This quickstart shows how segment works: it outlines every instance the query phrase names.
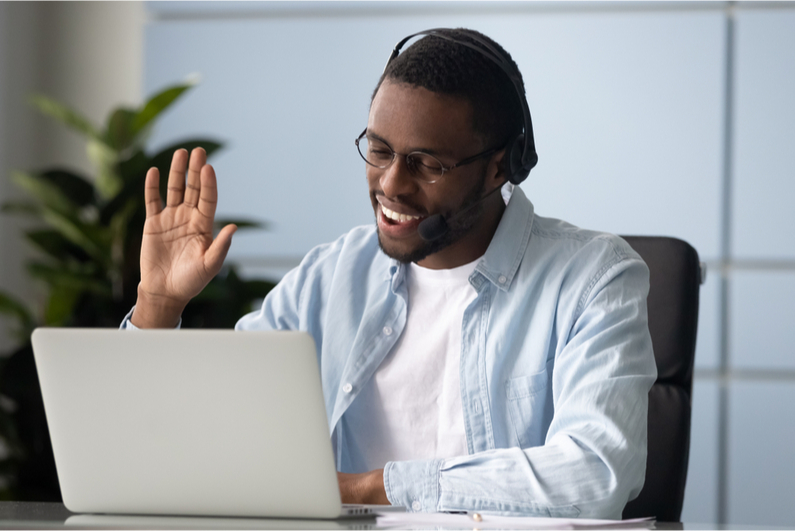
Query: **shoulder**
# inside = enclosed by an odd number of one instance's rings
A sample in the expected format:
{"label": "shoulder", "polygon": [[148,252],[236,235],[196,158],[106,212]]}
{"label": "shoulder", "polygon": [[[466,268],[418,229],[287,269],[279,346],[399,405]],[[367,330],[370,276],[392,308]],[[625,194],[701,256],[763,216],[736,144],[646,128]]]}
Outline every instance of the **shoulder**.
{"label": "shoulder", "polygon": [[286,275],[282,282],[304,285],[311,283],[327,284],[345,279],[354,283],[356,278],[363,279],[372,275],[382,275],[389,270],[392,261],[380,250],[375,225],[365,225],[353,228],[334,241],[316,246],[307,253],[298,267]]}
{"label": "shoulder", "polygon": [[528,247],[528,255],[559,261],[596,261],[602,265],[619,262],[626,260],[641,260],[639,256],[626,241],[614,234],[580,228],[562,220],[535,215]]}
{"label": "shoulder", "polygon": [[623,239],[613,234],[581,228],[561,220],[537,215],[533,205],[520,188],[515,188],[512,194],[499,226],[480,268],[483,273],[501,286],[508,287],[516,280],[526,288],[538,289],[539,283],[543,283],[545,291],[561,288],[575,289],[583,278],[592,279],[619,263],[636,263],[644,267],[642,260]]}
{"label": "shoulder", "polygon": [[645,297],[648,291],[648,268],[641,258],[626,241],[614,234],[584,229],[561,220],[535,215],[530,237],[519,275],[533,283],[542,281],[557,292],[560,298],[570,300],[569,310],[579,311],[598,293],[608,285],[630,297]]}
{"label": "shoulder", "polygon": [[[264,300],[261,310],[244,317],[238,323],[238,329],[251,329],[258,328],[319,330],[317,323],[319,318],[328,308],[328,300],[349,301],[358,294],[366,293],[373,283],[370,278],[385,277],[389,267],[389,259],[380,250],[374,227],[360,226],[351,230],[332,242],[319,245],[309,251],[299,265],[286,274]],[[318,342],[323,338],[319,335],[314,338]]]}
{"label": "shoulder", "polygon": [[386,263],[387,259],[380,250],[375,225],[364,225],[355,227],[334,241],[316,246],[307,253],[303,259],[299,268],[307,270],[323,270],[329,267],[335,268],[342,263],[348,265],[352,263],[369,263],[382,257]]}

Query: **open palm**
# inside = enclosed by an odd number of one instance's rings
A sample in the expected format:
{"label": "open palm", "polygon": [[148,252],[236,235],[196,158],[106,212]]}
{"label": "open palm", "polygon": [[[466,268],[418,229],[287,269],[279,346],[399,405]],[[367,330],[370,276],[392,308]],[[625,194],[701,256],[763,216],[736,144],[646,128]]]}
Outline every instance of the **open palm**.
{"label": "open palm", "polygon": [[159,171],[155,168],[150,169],[145,180],[146,221],[144,227],[141,254],[141,282],[139,286],[139,303],[143,295],[149,301],[158,301],[159,305],[184,308],[188,301],[199,293],[219,271],[230,246],[232,236],[236,229],[234,225],[225,226],[214,240],[212,233],[217,200],[216,176],[212,166],[206,164],[206,153],[202,148],[195,148],[191,154],[189,165],[187,150],[175,151],[169,173],[166,203],[164,208],[159,193]]}

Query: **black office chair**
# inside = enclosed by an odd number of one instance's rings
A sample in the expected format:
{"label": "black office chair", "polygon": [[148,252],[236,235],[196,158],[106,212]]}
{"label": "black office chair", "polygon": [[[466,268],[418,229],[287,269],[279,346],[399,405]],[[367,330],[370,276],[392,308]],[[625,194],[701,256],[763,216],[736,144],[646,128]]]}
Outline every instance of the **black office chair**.
{"label": "black office chair", "polygon": [[648,319],[658,374],[649,394],[648,435],[648,454],[645,484],[638,497],[627,504],[623,512],[623,518],[654,516],[659,521],[678,522],[681,516],[688,466],[691,420],[691,405],[693,370],[698,318],[699,290],[706,271],[693,247],[681,240],[664,237],[622,236],[643,259],[650,269],[650,291],[648,297]]}

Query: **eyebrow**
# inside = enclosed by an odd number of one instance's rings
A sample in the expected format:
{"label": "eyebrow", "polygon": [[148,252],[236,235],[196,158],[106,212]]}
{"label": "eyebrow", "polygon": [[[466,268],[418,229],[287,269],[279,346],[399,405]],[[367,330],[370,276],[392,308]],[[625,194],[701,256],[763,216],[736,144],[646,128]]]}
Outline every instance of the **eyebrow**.
{"label": "eyebrow", "polygon": [[[452,158],[454,154],[442,152],[438,150],[416,147],[418,148],[410,148],[408,153],[417,152],[426,153],[435,156],[447,158]],[[366,136],[373,139],[385,144],[394,151],[394,149],[388,141],[379,135],[372,132],[368,129],[366,133]]]}

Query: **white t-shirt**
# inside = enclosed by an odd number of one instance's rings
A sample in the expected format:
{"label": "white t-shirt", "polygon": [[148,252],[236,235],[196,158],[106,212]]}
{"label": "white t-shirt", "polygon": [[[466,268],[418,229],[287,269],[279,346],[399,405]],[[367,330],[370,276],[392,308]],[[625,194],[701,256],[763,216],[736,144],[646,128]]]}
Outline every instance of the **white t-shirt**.
{"label": "white t-shirt", "polygon": [[427,269],[412,263],[407,270],[408,310],[404,332],[363,390],[351,405],[350,426],[353,437],[350,455],[357,456],[353,467],[357,472],[381,468],[389,461],[453,457],[467,454],[459,378],[463,310],[476,298],[476,292],[468,280],[477,265],[478,260],[454,269],[440,270]]}

